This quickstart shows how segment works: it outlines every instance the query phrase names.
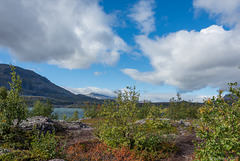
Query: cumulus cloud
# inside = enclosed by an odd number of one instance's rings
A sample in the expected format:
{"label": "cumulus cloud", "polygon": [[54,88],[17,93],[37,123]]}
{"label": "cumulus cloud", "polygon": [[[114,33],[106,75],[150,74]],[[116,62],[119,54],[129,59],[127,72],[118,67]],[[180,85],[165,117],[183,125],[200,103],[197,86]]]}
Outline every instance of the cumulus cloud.
{"label": "cumulus cloud", "polygon": [[91,93],[96,93],[101,94],[112,97],[114,97],[117,95],[114,92],[108,89],[103,89],[96,87],[91,87],[81,88],[77,88],[63,87],[66,89],[75,94],[82,94],[87,95]]}
{"label": "cumulus cloud", "polygon": [[140,81],[158,85],[165,84],[176,86],[181,91],[189,91],[198,90],[207,87],[212,87],[226,89],[227,83],[230,82],[234,82],[239,80],[239,69],[236,67],[239,65],[240,55],[240,30],[232,30],[228,31],[224,30],[222,26],[213,25],[200,31],[201,32],[193,31],[188,32],[184,30],[172,33],[164,37],[155,37],[155,39],[151,39],[144,35],[136,36],[135,40],[136,40],[145,56],[149,58],[151,63],[155,70],[147,72],[141,72],[135,69],[124,69],[121,71],[134,79]]}
{"label": "cumulus cloud", "polygon": [[221,23],[231,25],[229,26],[237,25],[239,26],[240,8],[240,1],[238,0],[194,0],[193,3],[194,6],[197,10],[202,9],[211,14],[211,16],[219,16]]}
{"label": "cumulus cloud", "polygon": [[19,0],[0,0],[0,47],[8,48],[10,52],[20,60],[22,61],[41,62],[47,62],[51,64],[55,64],[61,67],[70,69],[77,68],[87,68],[94,63],[100,63],[110,65],[114,65],[119,59],[121,51],[124,51],[127,47],[124,41],[117,35],[113,32],[111,27],[112,21],[112,16],[104,13],[102,8],[98,5],[98,0],[61,0],[55,1],[43,0],[39,1]]}
{"label": "cumulus cloud", "polygon": [[132,13],[128,16],[130,17],[137,23],[138,27],[142,33],[147,34],[147,35],[152,32],[155,31],[155,20],[154,16],[155,12],[153,11],[155,3],[155,1],[153,0],[141,0],[136,4],[135,4],[133,8],[131,10]]}
{"label": "cumulus cloud", "polygon": [[145,82],[158,85],[167,84],[175,86],[181,91],[185,92],[197,90],[207,87],[226,89],[228,82],[232,82],[239,81],[239,69],[238,69],[240,57],[240,18],[240,0],[231,0],[227,1],[223,0],[194,0],[193,5],[196,10],[204,10],[215,18],[219,18],[219,23],[222,25],[228,25],[232,28],[228,31],[223,28],[223,26],[213,25],[198,32],[196,31],[187,31],[183,30],[160,37],[156,36],[153,40],[146,35],[139,35],[135,37],[135,41],[139,46],[145,56],[150,59],[150,62],[154,69],[153,71],[143,72],[136,69],[124,69],[121,71],[138,81]]}

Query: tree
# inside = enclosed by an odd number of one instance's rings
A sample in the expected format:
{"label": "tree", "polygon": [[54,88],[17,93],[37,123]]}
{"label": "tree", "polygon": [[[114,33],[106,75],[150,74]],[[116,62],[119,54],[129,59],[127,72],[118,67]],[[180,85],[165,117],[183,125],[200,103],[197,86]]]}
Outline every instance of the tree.
{"label": "tree", "polygon": [[135,87],[128,87],[123,91],[120,90],[117,92],[118,96],[115,101],[105,102],[101,107],[100,115],[104,121],[100,123],[96,130],[98,136],[102,140],[111,146],[116,147],[119,145],[123,145],[128,146],[131,148],[143,149],[151,151],[155,151],[162,147],[160,145],[163,140],[162,135],[168,133],[167,130],[171,129],[169,122],[167,123],[160,119],[163,111],[162,109],[155,106],[151,106],[151,104],[146,104],[148,110],[147,118],[149,118],[145,123],[141,124],[137,123],[139,116],[139,112],[141,112],[140,108],[138,103],[140,94],[136,91]]}
{"label": "tree", "polygon": [[43,103],[38,100],[34,103],[32,111],[30,112],[31,114],[31,116],[38,116],[51,117],[52,114],[54,110],[54,107],[52,106],[51,101],[47,100],[46,104]]}
{"label": "tree", "polygon": [[11,76],[12,74],[11,82],[9,82],[10,88],[9,92],[8,90],[7,92],[7,96],[3,88],[3,92],[1,92],[1,96],[2,95],[6,98],[0,100],[0,104],[1,114],[0,119],[2,123],[0,125],[1,129],[4,127],[6,131],[9,131],[11,126],[13,125],[13,122],[15,119],[16,123],[15,125],[18,126],[22,120],[26,118],[27,112],[27,107],[24,103],[24,101],[21,95],[22,85],[22,82],[19,76],[20,75],[16,75],[15,68],[14,66],[11,66]]}

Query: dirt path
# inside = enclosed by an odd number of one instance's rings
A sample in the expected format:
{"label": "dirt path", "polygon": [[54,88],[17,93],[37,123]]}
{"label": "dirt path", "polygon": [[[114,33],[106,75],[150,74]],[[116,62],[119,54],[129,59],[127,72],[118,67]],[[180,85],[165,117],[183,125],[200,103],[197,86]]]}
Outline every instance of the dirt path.
{"label": "dirt path", "polygon": [[75,144],[79,142],[80,142],[82,143],[91,141],[97,138],[94,136],[94,132],[93,128],[89,127],[91,128],[83,128],[79,130],[70,130],[66,131],[67,141],[67,146]]}
{"label": "dirt path", "polygon": [[173,158],[169,158],[172,159],[174,161],[189,161],[193,160],[193,155],[195,146],[193,142],[193,141],[197,141],[196,135],[194,134],[186,134],[188,135],[184,135],[178,136],[178,138],[176,140],[176,145],[179,149],[179,151]]}

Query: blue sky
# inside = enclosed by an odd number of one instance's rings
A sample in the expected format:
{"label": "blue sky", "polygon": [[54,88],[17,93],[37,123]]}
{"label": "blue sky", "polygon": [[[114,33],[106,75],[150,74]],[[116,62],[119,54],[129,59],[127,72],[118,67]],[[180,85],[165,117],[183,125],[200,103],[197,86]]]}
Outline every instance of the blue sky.
{"label": "blue sky", "polygon": [[179,92],[185,100],[191,100],[201,102],[204,98],[216,95],[219,89],[228,90],[227,83],[239,81],[240,76],[238,67],[240,63],[240,0],[234,0],[129,0],[58,0],[54,1],[42,0],[29,1],[25,0],[0,0],[0,63],[11,64],[32,70],[41,75],[47,77],[50,81],[75,93],[87,94],[91,92],[95,92],[112,96],[115,90],[135,85],[141,94],[141,100],[145,99],[153,101],[168,101]]}

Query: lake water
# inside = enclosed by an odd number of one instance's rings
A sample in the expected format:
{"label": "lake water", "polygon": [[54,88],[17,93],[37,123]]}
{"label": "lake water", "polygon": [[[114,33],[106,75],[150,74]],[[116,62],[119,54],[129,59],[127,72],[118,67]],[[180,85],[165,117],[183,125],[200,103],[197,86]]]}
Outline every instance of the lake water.
{"label": "lake water", "polygon": [[64,113],[65,114],[66,114],[67,117],[72,116],[73,116],[74,111],[77,110],[78,112],[78,118],[80,119],[84,117],[84,109],[78,108],[54,108],[54,113],[58,114],[60,120]]}
{"label": "lake water", "polygon": [[[69,119],[69,116],[73,116],[75,110],[79,111],[78,112],[78,118],[80,119],[84,117],[84,109],[78,108],[54,108],[54,112],[52,113],[56,113],[59,117],[59,119],[61,119],[63,115],[63,114],[67,114],[66,115]],[[29,107],[30,111],[32,108],[33,107]]]}

